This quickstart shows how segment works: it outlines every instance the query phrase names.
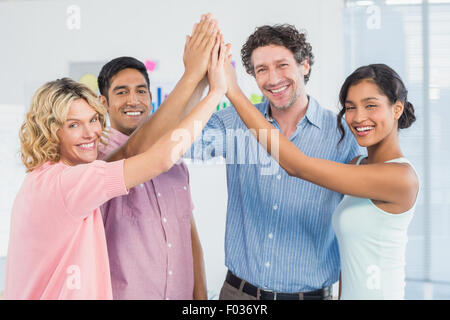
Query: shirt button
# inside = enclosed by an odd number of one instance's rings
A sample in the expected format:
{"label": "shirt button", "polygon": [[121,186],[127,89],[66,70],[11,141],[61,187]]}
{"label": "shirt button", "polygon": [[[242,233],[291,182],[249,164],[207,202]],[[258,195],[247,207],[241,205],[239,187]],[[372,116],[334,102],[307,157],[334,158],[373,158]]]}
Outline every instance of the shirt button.
{"label": "shirt button", "polygon": [[140,185],[143,189],[144,185],[144,184],[140,184]]}
{"label": "shirt button", "polygon": [[163,221],[165,224],[167,221],[167,220],[164,216]]}
{"label": "shirt button", "polygon": [[182,188],[185,190],[187,190],[187,187],[185,186]]}
{"label": "shirt button", "polygon": [[277,179],[280,180],[281,180],[281,175],[277,175]]}
{"label": "shirt button", "polygon": [[270,262],[266,262],[265,265],[266,268],[269,268],[270,266]]}
{"label": "shirt button", "polygon": [[278,205],[276,203],[273,207],[274,210],[277,210],[278,209]]}
{"label": "shirt button", "polygon": [[161,194],[161,193],[158,192],[157,195],[159,197],[163,196]]}
{"label": "shirt button", "polygon": [[270,232],[268,236],[270,240],[271,239],[273,238],[273,234],[271,233]]}
{"label": "shirt button", "polygon": [[170,269],[168,272],[169,275],[172,275],[173,273]]}
{"label": "shirt button", "polygon": [[170,243],[168,243],[168,247],[171,248],[172,246],[172,244]]}

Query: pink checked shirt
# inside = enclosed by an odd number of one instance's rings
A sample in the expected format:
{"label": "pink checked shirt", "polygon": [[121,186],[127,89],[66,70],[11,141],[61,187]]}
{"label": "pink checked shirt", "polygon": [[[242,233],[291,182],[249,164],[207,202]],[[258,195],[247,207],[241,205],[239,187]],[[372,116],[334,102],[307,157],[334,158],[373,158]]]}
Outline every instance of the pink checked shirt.
{"label": "pink checked shirt", "polygon": [[54,164],[47,162],[27,175],[16,197],[12,211],[10,236],[6,266],[5,299],[112,299],[112,292],[105,235],[99,205],[116,196],[126,194],[123,172],[123,161],[107,163],[103,161],[95,161],[91,163],[72,166],[67,166],[61,162]]}
{"label": "pink checked shirt", "polygon": [[[113,294],[113,299],[193,299],[193,287],[194,283],[190,220],[193,207],[190,194],[188,170],[184,162],[180,161],[167,172],[143,184],[130,189],[128,195],[118,197],[109,201],[101,207],[105,227],[110,263]],[[114,150],[127,141],[129,137],[110,127],[109,132],[109,140],[107,146],[99,146],[99,158],[103,159]]]}

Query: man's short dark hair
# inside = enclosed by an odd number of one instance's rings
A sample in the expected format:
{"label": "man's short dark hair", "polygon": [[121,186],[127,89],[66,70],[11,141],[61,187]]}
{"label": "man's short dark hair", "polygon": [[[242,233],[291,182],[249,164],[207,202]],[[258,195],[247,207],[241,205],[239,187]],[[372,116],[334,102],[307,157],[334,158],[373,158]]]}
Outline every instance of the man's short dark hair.
{"label": "man's short dark hair", "polygon": [[150,83],[146,67],[142,62],[132,57],[119,57],[112,60],[103,66],[98,77],[98,85],[100,94],[108,98],[108,91],[110,87],[112,77],[121,71],[128,68],[135,69],[141,73],[144,76],[149,90],[150,88]]}
{"label": "man's short dark hair", "polygon": [[[256,28],[256,31],[251,35],[249,37],[241,50],[241,55],[243,64],[248,74],[255,76],[254,67],[251,60],[252,53],[256,48],[272,45],[284,46],[292,52],[298,64],[300,64],[306,60],[308,60],[311,67],[314,62],[314,56],[312,52],[312,47],[306,40],[306,34],[298,31],[293,25],[285,24],[277,24],[272,26],[266,25]],[[309,72],[304,78],[305,84],[308,82],[311,72],[311,68]]]}

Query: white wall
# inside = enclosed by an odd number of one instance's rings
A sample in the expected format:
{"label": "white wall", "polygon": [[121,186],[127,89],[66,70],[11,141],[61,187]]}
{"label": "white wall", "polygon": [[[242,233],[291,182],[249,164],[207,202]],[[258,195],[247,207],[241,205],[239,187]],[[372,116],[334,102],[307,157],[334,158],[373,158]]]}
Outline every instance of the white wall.
{"label": "white wall", "polygon": [[[9,230],[9,217],[13,200],[24,176],[24,171],[18,156],[19,147],[17,133],[32,94],[44,82],[69,75],[69,63],[87,62],[105,62],[121,55],[130,55],[142,60],[150,59],[158,62],[158,68],[150,74],[151,82],[174,83],[180,76],[183,70],[182,57],[185,37],[202,13],[211,12],[218,20],[226,41],[231,42],[233,56],[236,61],[241,83],[247,93],[259,93],[253,79],[244,73],[240,58],[240,47],[257,26],[265,24],[289,23],[306,30],[316,59],[307,91],[320,101],[323,106],[333,109],[337,106],[339,88],[344,78],[342,6],[342,0],[257,0],[248,1],[236,0],[154,1],[130,0],[121,2],[101,0],[97,1],[26,1],[0,2],[0,112],[0,138],[2,142],[2,164],[0,168],[0,256],[6,256]],[[195,217],[204,248],[210,294],[217,294],[223,280],[224,270],[223,245],[226,205],[226,190],[224,166],[218,165],[203,167],[199,165],[190,165],[193,200],[196,206]],[[71,4],[80,9],[80,29],[69,30],[67,23],[70,16],[67,11]]]}

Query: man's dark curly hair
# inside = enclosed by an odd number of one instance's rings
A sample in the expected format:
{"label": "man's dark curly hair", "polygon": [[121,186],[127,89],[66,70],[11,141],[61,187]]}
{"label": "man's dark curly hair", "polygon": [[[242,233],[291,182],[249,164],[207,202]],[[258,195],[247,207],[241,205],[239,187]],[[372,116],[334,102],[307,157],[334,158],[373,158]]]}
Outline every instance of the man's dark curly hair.
{"label": "man's dark curly hair", "polygon": [[[241,50],[241,55],[243,64],[248,74],[255,76],[254,67],[251,60],[251,56],[254,50],[260,47],[271,45],[275,45],[284,46],[292,52],[298,64],[300,64],[307,59],[309,61],[309,65],[312,66],[314,62],[314,56],[312,52],[312,47],[306,40],[306,36],[304,33],[300,33],[293,25],[285,24],[277,24],[272,26],[266,25],[256,28],[256,31],[251,35],[249,37]],[[308,82],[311,72],[311,68],[309,72],[304,78],[305,84]]]}

